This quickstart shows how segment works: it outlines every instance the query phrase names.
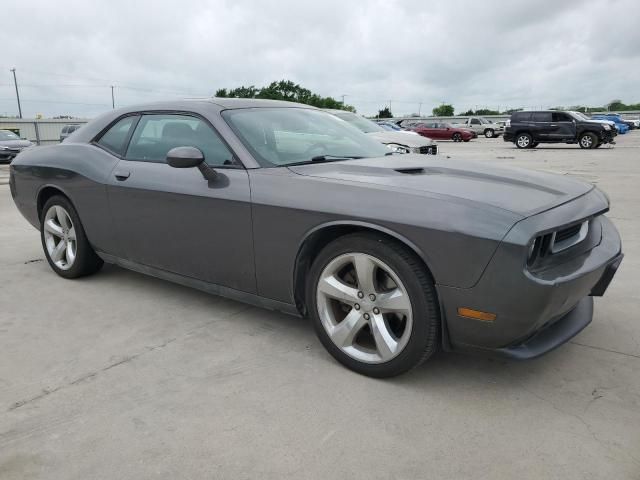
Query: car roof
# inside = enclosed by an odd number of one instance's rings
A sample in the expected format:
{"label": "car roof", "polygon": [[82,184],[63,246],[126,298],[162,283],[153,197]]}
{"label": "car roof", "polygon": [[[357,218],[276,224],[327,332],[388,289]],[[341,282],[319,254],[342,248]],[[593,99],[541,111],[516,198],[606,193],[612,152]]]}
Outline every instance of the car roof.
{"label": "car roof", "polygon": [[127,107],[123,110],[133,111],[156,110],[162,109],[173,110],[178,110],[182,109],[187,110],[194,106],[206,107],[207,105],[215,108],[219,110],[245,108],[267,108],[280,107],[291,108],[295,107],[315,109],[315,107],[309,105],[293,102],[265,99],[243,98],[228,98],[212,97],[206,98],[177,100],[134,105]]}

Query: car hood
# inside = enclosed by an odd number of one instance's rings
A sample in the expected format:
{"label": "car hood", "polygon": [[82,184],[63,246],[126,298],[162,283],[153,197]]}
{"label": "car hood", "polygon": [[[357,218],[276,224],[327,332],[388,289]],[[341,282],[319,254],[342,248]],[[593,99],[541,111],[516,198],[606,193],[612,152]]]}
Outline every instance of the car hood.
{"label": "car hood", "polygon": [[504,210],[523,217],[536,214],[572,200],[592,190],[594,185],[560,175],[514,168],[494,166],[484,162],[465,161],[447,157],[406,154],[355,160],[303,165],[288,167],[295,173],[334,181],[363,183],[415,195],[455,199],[471,203],[475,206],[483,205]]}
{"label": "car hood", "polygon": [[366,135],[376,139],[378,141],[385,144],[394,143],[400,144],[409,147],[418,147],[434,145],[436,144],[432,139],[411,133],[402,132],[383,131],[385,132],[371,132]]}
{"label": "car hood", "polygon": [[615,126],[615,122],[611,120],[597,119],[593,119],[589,121],[585,121],[586,124],[590,123],[607,124],[611,126]]}
{"label": "car hood", "polygon": [[20,148],[20,149],[28,147],[32,145],[32,142],[31,142],[27,140],[2,140],[4,141],[0,141],[0,146],[2,146],[12,148]]}

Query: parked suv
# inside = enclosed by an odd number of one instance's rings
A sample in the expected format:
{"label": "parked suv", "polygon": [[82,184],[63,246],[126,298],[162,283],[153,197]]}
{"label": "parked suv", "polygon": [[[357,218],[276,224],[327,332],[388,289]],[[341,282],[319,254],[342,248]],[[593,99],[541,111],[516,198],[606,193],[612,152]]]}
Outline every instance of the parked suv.
{"label": "parked suv", "polygon": [[550,111],[520,111],[511,115],[510,124],[506,129],[504,136],[504,141],[513,142],[519,148],[534,148],[540,143],[556,143],[579,144],[581,148],[597,148],[606,143],[612,143],[617,131],[608,124],[586,119],[572,112]]}

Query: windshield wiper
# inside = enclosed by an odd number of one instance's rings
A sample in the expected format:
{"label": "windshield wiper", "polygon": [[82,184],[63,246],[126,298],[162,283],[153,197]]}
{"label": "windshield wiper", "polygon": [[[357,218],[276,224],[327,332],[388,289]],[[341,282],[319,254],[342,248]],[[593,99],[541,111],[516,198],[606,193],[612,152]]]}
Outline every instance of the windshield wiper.
{"label": "windshield wiper", "polygon": [[310,158],[312,159],[308,160],[286,164],[286,166],[305,165],[305,164],[316,163],[330,162],[337,161],[355,159],[361,159],[366,157],[361,156],[335,155],[320,155]]}

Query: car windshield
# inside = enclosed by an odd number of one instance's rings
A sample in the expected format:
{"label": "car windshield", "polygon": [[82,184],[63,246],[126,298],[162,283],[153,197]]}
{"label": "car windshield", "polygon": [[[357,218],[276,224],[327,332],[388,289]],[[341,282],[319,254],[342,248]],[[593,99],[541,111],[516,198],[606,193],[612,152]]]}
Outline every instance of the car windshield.
{"label": "car windshield", "polygon": [[19,137],[14,133],[10,131],[6,130],[0,130],[0,140],[19,140]]}
{"label": "car windshield", "polygon": [[351,124],[357,128],[361,131],[365,133],[380,132],[385,130],[380,126],[374,122],[358,115],[350,112],[332,112],[335,116]]}
{"label": "car windshield", "polygon": [[579,120],[584,120],[588,121],[593,120],[584,114],[580,112],[572,111],[570,111],[566,113],[568,113],[575,118]]}
{"label": "car windshield", "polygon": [[339,160],[353,158],[378,157],[390,153],[389,149],[380,143],[364,134],[356,128],[328,113],[319,110],[291,107],[293,108],[255,108],[228,110],[221,113],[223,117],[260,164],[264,166],[283,166],[321,160]]}
{"label": "car windshield", "polygon": [[403,129],[397,125],[390,123],[384,122],[386,123],[379,123],[378,125],[382,127],[384,129],[392,131],[400,131]]}

